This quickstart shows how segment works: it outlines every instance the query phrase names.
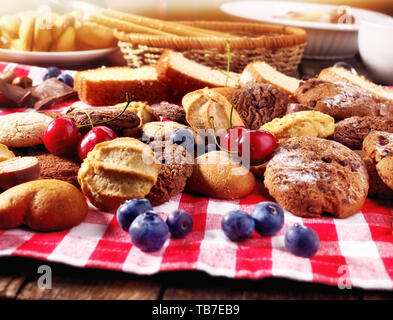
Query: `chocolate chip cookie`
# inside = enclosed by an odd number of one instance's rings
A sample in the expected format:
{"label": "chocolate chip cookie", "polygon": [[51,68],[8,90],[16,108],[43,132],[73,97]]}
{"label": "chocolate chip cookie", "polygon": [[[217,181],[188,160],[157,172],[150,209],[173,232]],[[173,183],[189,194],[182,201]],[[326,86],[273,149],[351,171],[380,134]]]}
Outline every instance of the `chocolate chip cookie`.
{"label": "chocolate chip cookie", "polygon": [[384,132],[380,131],[373,131],[363,140],[363,150],[366,155],[375,166],[379,175],[382,180],[389,188],[393,189],[393,133]]}
{"label": "chocolate chip cookie", "polygon": [[233,95],[234,108],[242,119],[244,123],[248,128],[256,130],[265,123],[269,122],[275,118],[279,118],[285,115],[287,111],[287,106],[290,101],[289,97],[282,91],[272,85],[263,83],[250,83],[236,90]]}
{"label": "chocolate chip cookie", "polygon": [[328,139],[334,140],[348,147],[353,150],[361,150],[364,138],[373,130],[380,131],[384,131],[393,133],[393,120],[384,117],[380,117],[364,116],[365,117],[354,116],[340,121],[335,124],[335,130],[333,134]]}
{"label": "chocolate chip cookie", "polygon": [[146,197],[154,207],[170,200],[174,196],[182,192],[185,188],[187,179],[191,176],[193,169],[193,158],[182,146],[170,143],[169,141],[160,141],[156,140],[148,144],[149,146],[155,153],[156,157],[162,164],[156,182]]}
{"label": "chocolate chip cookie", "polygon": [[[365,90],[351,83],[345,82],[334,82],[324,81],[312,78],[300,84],[295,93],[296,99],[301,105],[305,105],[309,109],[319,111],[328,114],[338,120],[340,120],[354,116],[381,116],[386,114],[386,104],[370,94]],[[389,115],[390,119],[393,116]]]}
{"label": "chocolate chip cookie", "polygon": [[369,187],[369,179],[365,163],[358,154],[339,143],[314,137],[304,137],[293,137],[281,144],[268,163],[265,173],[265,185],[270,193],[281,206],[296,215],[303,217],[320,217],[324,212],[339,218],[344,218],[354,214],[360,210],[367,196]]}

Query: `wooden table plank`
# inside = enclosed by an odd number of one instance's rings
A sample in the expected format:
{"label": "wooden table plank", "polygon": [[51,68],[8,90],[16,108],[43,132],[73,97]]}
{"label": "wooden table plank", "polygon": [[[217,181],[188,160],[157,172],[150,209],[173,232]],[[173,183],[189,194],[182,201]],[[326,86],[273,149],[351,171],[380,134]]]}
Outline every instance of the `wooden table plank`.
{"label": "wooden table plank", "polygon": [[315,283],[304,282],[280,278],[267,278],[258,280],[240,279],[230,279],[222,277],[213,277],[201,272],[177,272],[174,274],[163,274],[163,300],[271,300],[298,300],[302,299],[315,300],[360,300],[373,298],[376,299],[393,299],[393,292],[387,291],[374,291],[372,294],[368,291],[357,288],[347,289],[339,289],[338,287]]}
{"label": "wooden table plank", "polygon": [[[77,268],[59,264],[49,263],[53,274],[51,286],[51,289],[39,288],[38,281],[42,275],[38,274],[31,278],[23,287],[17,296],[18,299],[72,300],[154,300],[158,299],[162,285],[152,277],[141,277],[120,272],[105,270]],[[38,264],[43,262],[36,262]]]}

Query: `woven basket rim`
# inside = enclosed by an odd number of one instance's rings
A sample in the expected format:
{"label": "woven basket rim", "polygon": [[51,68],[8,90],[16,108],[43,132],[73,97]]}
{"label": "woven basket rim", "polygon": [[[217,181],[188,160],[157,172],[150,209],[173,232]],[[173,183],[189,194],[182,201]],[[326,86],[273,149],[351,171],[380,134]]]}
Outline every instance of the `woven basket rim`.
{"label": "woven basket rim", "polygon": [[115,30],[114,34],[117,39],[124,42],[130,42],[137,45],[144,45],[152,47],[162,47],[180,50],[185,49],[205,49],[212,48],[225,49],[228,43],[232,49],[244,49],[261,48],[272,49],[293,46],[303,44],[307,41],[307,34],[305,30],[300,28],[280,25],[252,22],[194,21],[180,21],[178,22],[193,26],[209,28],[210,29],[223,31],[238,30],[259,33],[277,33],[280,35],[270,36],[264,34],[253,37],[247,37],[241,36],[233,38],[198,37],[172,36],[153,35],[143,34],[128,33],[121,31]]}

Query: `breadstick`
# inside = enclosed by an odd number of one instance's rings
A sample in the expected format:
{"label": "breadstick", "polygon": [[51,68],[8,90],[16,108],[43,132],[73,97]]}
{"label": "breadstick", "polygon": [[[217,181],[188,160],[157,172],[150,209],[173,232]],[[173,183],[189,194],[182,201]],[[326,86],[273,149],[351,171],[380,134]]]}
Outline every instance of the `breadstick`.
{"label": "breadstick", "polygon": [[129,22],[133,23],[147,27],[157,29],[162,31],[171,33],[177,35],[184,36],[207,37],[205,36],[226,37],[224,38],[234,37],[233,35],[226,33],[205,29],[193,27],[178,23],[143,17],[137,15],[129,14],[111,10],[102,10],[100,14],[111,17],[115,19]]}
{"label": "breadstick", "polygon": [[138,25],[134,23],[119,20],[109,17],[107,17],[97,13],[93,13],[90,17],[89,20],[105,26],[109,27],[113,29],[117,29],[128,32],[132,32],[148,34],[172,36],[172,34],[151,28],[143,26]]}

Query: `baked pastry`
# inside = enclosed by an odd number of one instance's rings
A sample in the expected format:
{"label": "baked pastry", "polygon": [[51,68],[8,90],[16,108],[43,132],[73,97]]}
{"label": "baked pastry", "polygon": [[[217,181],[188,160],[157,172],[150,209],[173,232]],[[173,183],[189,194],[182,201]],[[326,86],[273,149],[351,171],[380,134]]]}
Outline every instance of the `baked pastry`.
{"label": "baked pastry", "polygon": [[[122,111],[115,107],[103,107],[99,108],[95,107],[79,109],[73,109],[66,114],[67,117],[71,117],[75,122],[76,126],[85,125],[89,125],[91,120],[94,124],[110,120],[110,119],[116,118],[115,119],[105,123],[105,125],[113,130],[118,134],[122,134],[126,130],[130,130],[134,128],[138,128],[141,122],[137,114],[129,110],[125,110],[125,111],[121,116],[117,117],[117,115]],[[85,132],[89,131],[92,127],[88,126],[87,127],[78,129],[81,131]]]}
{"label": "baked pastry", "polygon": [[154,152],[146,145],[135,138],[123,137],[97,144],[92,151],[90,151],[82,164],[78,174],[78,181],[84,194],[86,195],[93,205],[102,210],[112,212],[116,210],[120,204],[129,199],[145,197],[156,182],[161,165],[155,158]]}
{"label": "baked pastry", "polygon": [[380,112],[382,116],[390,116],[393,112],[392,110],[393,106],[393,94],[392,90],[384,86],[378,85],[367,79],[363,76],[354,74],[345,68],[343,67],[329,67],[331,68],[326,68],[321,71],[318,76],[318,79],[321,80],[333,82],[345,82],[350,83],[361,88],[371,95],[374,99],[386,107],[381,108]]}
{"label": "baked pastry", "polygon": [[159,116],[165,118],[169,120],[183,124],[187,125],[186,118],[186,113],[183,106],[178,104],[171,103],[164,101],[162,101],[155,110],[155,113]]}
{"label": "baked pastry", "polygon": [[378,173],[383,182],[390,188],[393,189],[393,133],[384,132],[380,131],[371,131],[369,135],[367,135],[363,142],[363,150],[365,154],[376,167]]}
{"label": "baked pastry", "polygon": [[302,111],[294,113],[288,114],[280,118],[276,118],[260,127],[259,130],[267,131],[273,134],[279,143],[280,143],[291,137],[304,136],[310,136],[322,138],[326,138],[334,132],[335,126],[334,118],[326,114],[316,111]]}
{"label": "baked pastry", "polygon": [[15,157],[15,154],[10,150],[9,150],[7,146],[3,144],[0,144],[0,162],[3,161],[10,159]]}
{"label": "baked pastry", "polygon": [[14,158],[0,162],[0,188],[4,189],[8,189],[16,185],[29,181],[34,180],[38,178],[40,174],[40,166],[37,159],[34,157],[12,157]]}
{"label": "baked pastry", "polygon": [[0,228],[15,228],[24,225],[26,225],[32,229],[40,231],[52,231],[70,228],[79,224],[84,220],[88,212],[88,206],[85,198],[81,192],[74,186],[68,183],[61,181],[52,179],[50,180],[37,180],[24,183],[11,188],[0,194]]}
{"label": "baked pastry", "polygon": [[170,200],[174,196],[182,192],[185,188],[187,179],[191,176],[193,169],[193,158],[186,150],[186,149],[179,145],[170,143],[169,141],[154,141],[148,144],[150,148],[154,151],[156,158],[162,165],[158,174],[157,180],[146,197],[154,207]]}
{"label": "baked pastry", "polygon": [[387,105],[374,96],[369,94],[367,91],[349,82],[335,82],[325,81],[313,78],[301,83],[295,94],[299,103],[305,105],[310,109],[319,111],[330,115],[337,120],[341,120],[353,116],[385,116],[388,118],[393,118],[393,109],[387,109]]}
{"label": "baked pastry", "polygon": [[281,144],[277,149],[266,167],[264,183],[270,194],[283,208],[298,216],[305,217],[319,217],[325,212],[339,218],[344,218],[352,215],[359,211],[365,202],[369,188],[369,180],[367,170],[363,160],[359,155],[348,148],[334,141],[311,137],[294,137]]}
{"label": "baked pastry", "polygon": [[192,176],[187,180],[186,190],[211,197],[226,199],[234,199],[241,198],[250,194],[254,189],[256,182],[254,175],[246,168],[231,158],[227,152],[219,151],[211,151],[198,157],[195,161]]}
{"label": "baked pastry", "polygon": [[334,133],[327,138],[337,141],[353,150],[361,150],[364,138],[373,130],[380,131],[384,131],[393,133],[393,119],[387,119],[383,117],[364,116],[364,117],[355,116],[353,117],[347,118],[336,123]]}
{"label": "baked pastry", "polygon": [[265,83],[270,84],[279,89],[292,98],[294,98],[294,94],[299,85],[301,81],[298,79],[284,74],[278,71],[273,67],[266,63],[262,61],[257,61],[248,64],[242,72],[240,76],[240,85],[244,86],[250,83]]}
{"label": "baked pastry", "polygon": [[369,177],[369,188],[368,197],[375,198],[383,200],[391,200],[393,197],[393,190],[391,189],[384,183],[379,175],[375,165],[366,155],[362,150],[353,150],[361,156],[365,163]]}
{"label": "baked pastry", "polygon": [[[133,101],[127,106],[127,111],[132,112],[136,114],[140,120],[139,125],[133,128],[127,128],[121,131],[124,136],[136,137],[138,133],[140,128],[146,123],[159,120],[159,117],[153,109],[145,102],[137,101]],[[121,110],[125,108],[126,102],[115,105]]]}
{"label": "baked pastry", "polygon": [[[221,129],[226,129],[230,127],[230,118],[232,105],[225,96],[221,94],[216,90],[206,88],[187,93],[182,100],[182,105],[184,106],[186,113],[186,118],[187,122],[193,129],[195,131],[212,129],[211,117],[214,119],[214,126],[217,131]],[[245,126],[243,121],[235,109],[234,108],[232,115],[232,126]]]}
{"label": "baked pastry", "polygon": [[0,142],[8,147],[26,147],[35,146],[43,143],[43,138],[46,128],[53,119],[50,117],[43,114],[31,112],[18,112],[5,115],[0,117]]}
{"label": "baked pastry", "polygon": [[282,91],[272,85],[263,83],[250,83],[236,90],[233,96],[234,107],[246,126],[247,127],[255,130],[264,124],[271,121],[275,118],[279,118],[285,115],[287,111],[287,106],[290,101],[289,97]]}
{"label": "baked pastry", "polygon": [[169,50],[165,50],[158,61],[156,65],[158,75],[158,79],[170,87],[173,93],[174,102],[181,101],[184,95],[190,92],[207,87],[211,88],[216,87],[222,87],[226,86],[231,87],[239,87],[239,74],[230,72],[228,76],[225,72],[222,72],[188,59],[183,56],[182,53]]}
{"label": "baked pastry", "polygon": [[156,68],[149,66],[143,67],[134,69],[126,67],[110,67],[94,69],[77,72],[74,79],[74,88],[78,93],[80,99],[88,104],[95,106],[104,106],[117,104],[125,101],[128,92],[132,101],[146,101],[149,103],[153,103],[170,100],[170,95],[168,89],[163,83],[158,80]]}
{"label": "baked pastry", "polygon": [[179,123],[172,121],[167,121],[163,122],[157,121],[152,121],[154,122],[149,122],[145,124],[141,127],[139,131],[138,136],[140,136],[142,141],[164,140],[168,140],[173,132],[179,129],[190,129],[189,127]]}

